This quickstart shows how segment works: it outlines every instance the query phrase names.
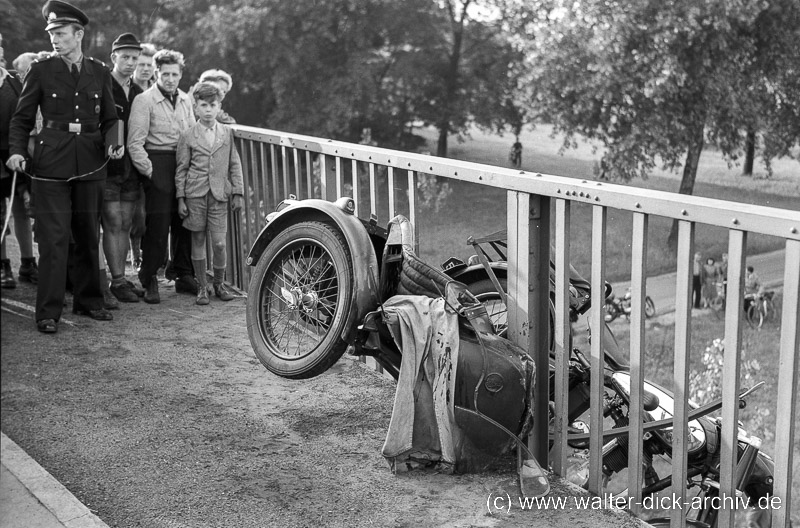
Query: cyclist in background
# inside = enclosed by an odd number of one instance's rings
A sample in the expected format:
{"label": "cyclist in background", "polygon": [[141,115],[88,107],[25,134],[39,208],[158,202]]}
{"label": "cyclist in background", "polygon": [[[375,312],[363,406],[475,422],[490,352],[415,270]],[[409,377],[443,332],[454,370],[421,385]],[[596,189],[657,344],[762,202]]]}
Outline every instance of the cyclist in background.
{"label": "cyclist in background", "polygon": [[754,270],[754,266],[750,265],[745,269],[747,270],[745,278],[744,291],[744,309],[746,313],[755,299],[764,291],[760,279]]}

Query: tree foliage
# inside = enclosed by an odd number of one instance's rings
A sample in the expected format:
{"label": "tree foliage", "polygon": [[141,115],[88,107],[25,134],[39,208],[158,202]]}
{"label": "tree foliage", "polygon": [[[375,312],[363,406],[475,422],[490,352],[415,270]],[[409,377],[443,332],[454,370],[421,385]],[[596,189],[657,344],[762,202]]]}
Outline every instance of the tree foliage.
{"label": "tree foliage", "polygon": [[545,0],[539,4],[543,15],[531,48],[531,82],[537,86],[537,103],[565,136],[565,147],[578,135],[601,142],[606,147],[597,171],[601,177],[626,181],[637,176],[645,177],[658,164],[673,170],[684,167],[679,193],[692,194],[700,156],[705,145],[713,143],[733,161],[743,152],[746,129],[756,124],[770,139],[764,156],[787,155],[797,139],[797,112],[800,107],[800,92],[794,90],[799,62],[798,4],[791,0],[766,0],[755,2],[732,0],[662,2],[658,0]]}

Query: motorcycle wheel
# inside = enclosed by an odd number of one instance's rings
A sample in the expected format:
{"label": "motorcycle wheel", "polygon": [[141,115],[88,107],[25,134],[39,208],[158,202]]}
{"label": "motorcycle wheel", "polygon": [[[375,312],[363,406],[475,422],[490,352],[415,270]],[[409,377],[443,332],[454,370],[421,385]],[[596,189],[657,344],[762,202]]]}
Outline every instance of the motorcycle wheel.
{"label": "motorcycle wheel", "polygon": [[648,296],[646,296],[645,303],[645,314],[646,318],[652,318],[656,313],[656,309],[653,300]]}
{"label": "motorcycle wheel", "polygon": [[247,323],[250,340],[257,357],[268,370],[282,377],[293,379],[303,379],[317,376],[332,366],[346,350],[348,344],[341,338],[353,300],[353,269],[352,258],[346,242],[340,233],[328,224],[317,222],[302,222],[286,228],[272,240],[260,258],[249,285],[247,307]]}
{"label": "motorcycle wheel", "polygon": [[[491,321],[497,334],[502,337],[506,337],[508,325],[508,310],[506,305],[500,296],[491,280],[487,278],[472,283],[466,284],[470,292],[485,305]],[[549,310],[550,314],[549,318],[550,326],[549,343],[551,353],[554,349],[554,334],[555,309],[551,298],[549,305]],[[507,279],[504,277],[498,277],[501,286],[507,293]]]}

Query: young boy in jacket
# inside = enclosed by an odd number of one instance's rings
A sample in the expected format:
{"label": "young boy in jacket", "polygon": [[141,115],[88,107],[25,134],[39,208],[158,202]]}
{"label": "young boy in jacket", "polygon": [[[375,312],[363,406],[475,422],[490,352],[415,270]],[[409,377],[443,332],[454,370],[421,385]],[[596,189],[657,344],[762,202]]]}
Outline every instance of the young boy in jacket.
{"label": "young boy in jacket", "polygon": [[215,296],[224,301],[231,301],[234,297],[224,284],[224,277],[227,260],[226,245],[228,200],[232,198],[232,209],[237,212],[243,205],[243,178],[240,158],[235,147],[232,129],[216,120],[221,108],[222,95],[218,87],[210,83],[203,82],[197,84],[193,91],[195,114],[199,122],[181,134],[177,148],[176,195],[178,199],[178,214],[183,220],[183,226],[191,232],[192,238],[191,256],[195,274],[199,284],[196,305],[208,305],[209,301],[206,285],[206,231],[210,234],[213,253],[212,261],[214,273],[213,286]]}

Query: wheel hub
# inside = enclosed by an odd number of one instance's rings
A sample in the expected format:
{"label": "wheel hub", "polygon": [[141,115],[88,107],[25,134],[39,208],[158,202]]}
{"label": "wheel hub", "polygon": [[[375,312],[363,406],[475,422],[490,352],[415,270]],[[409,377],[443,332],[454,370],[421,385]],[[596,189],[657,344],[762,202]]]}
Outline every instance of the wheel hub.
{"label": "wheel hub", "polygon": [[289,309],[294,310],[301,310],[305,313],[313,313],[317,308],[319,300],[317,293],[313,291],[303,292],[301,288],[295,287],[291,289],[282,288],[281,289],[281,295]]}

